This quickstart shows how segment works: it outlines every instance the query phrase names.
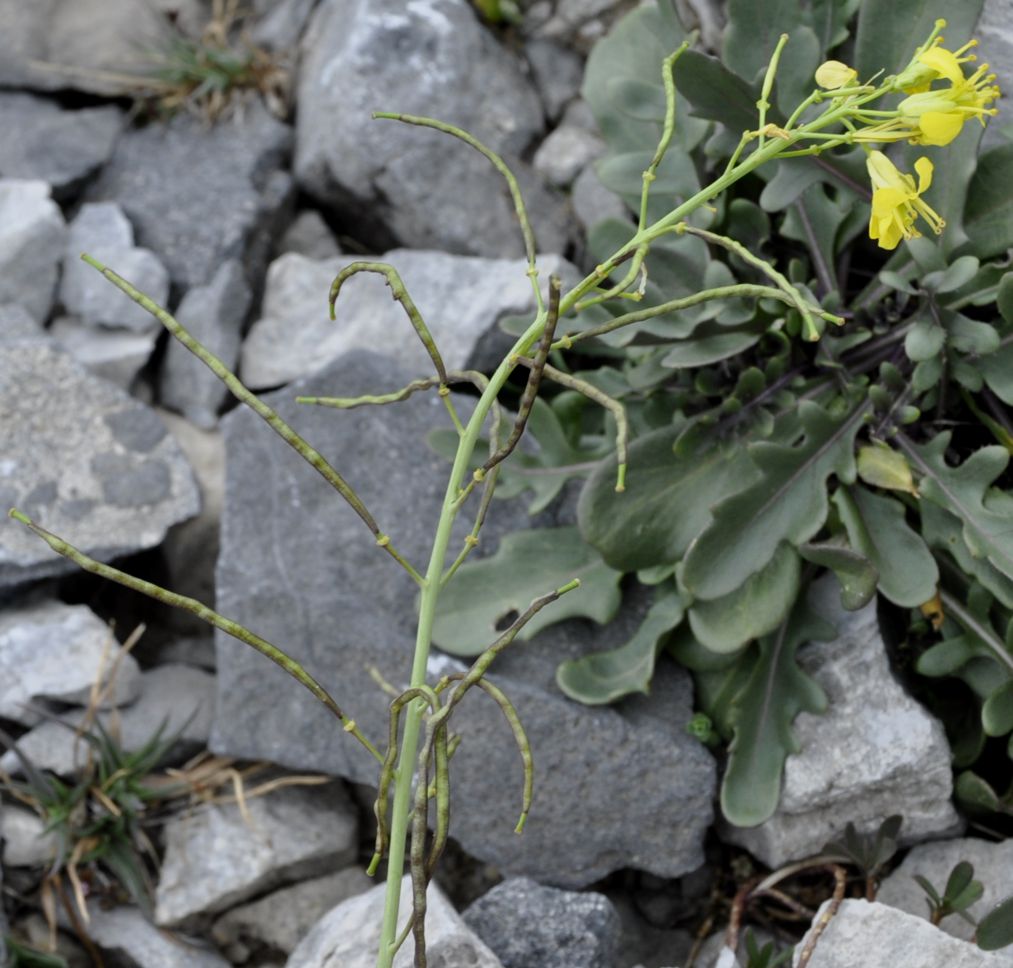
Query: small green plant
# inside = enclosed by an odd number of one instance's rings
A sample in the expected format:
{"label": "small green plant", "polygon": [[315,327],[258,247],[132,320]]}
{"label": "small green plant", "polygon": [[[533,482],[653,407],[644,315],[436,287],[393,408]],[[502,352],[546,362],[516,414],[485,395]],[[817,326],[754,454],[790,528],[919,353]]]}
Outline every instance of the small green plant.
{"label": "small green plant", "polygon": [[901,816],[895,815],[886,819],[873,834],[865,835],[858,833],[853,823],[848,822],[843,837],[839,840],[828,843],[824,849],[824,853],[838,855],[844,860],[857,867],[864,877],[866,888],[866,898],[871,901],[875,898],[879,875],[896,853],[898,848],[897,838],[903,821]]}
{"label": "small green plant", "polygon": [[793,947],[784,948],[779,951],[774,942],[768,941],[761,947],[754,934],[751,930],[747,930],[744,937],[746,960],[745,968],[776,968],[789,962],[795,952]]}
{"label": "small green plant", "polygon": [[4,941],[7,948],[8,958],[5,963],[8,968],[68,968],[66,960],[58,955],[41,952],[17,941],[9,936],[5,936]]}
{"label": "small green plant", "polygon": [[923,875],[914,875],[913,878],[925,893],[932,925],[939,925],[944,918],[956,914],[972,925],[976,925],[974,918],[967,913],[967,909],[980,899],[984,891],[982,883],[974,879],[974,868],[968,861],[960,861],[951,872],[941,895]]}
{"label": "small green plant", "polygon": [[[1007,514],[984,494],[1000,469],[993,453],[955,470],[944,461],[945,433],[922,445],[899,435],[913,392],[897,364],[899,337],[852,327],[833,337],[827,328],[845,326],[844,288],[819,281],[838,253],[812,244],[818,280],[794,260],[779,270],[754,241],[765,232],[763,212],[728,200],[727,191],[764,178],[790,196],[802,171],[822,194],[794,220],[797,233],[815,219],[822,236],[853,240],[862,229],[885,250],[918,237],[920,222],[939,232],[944,220],[924,199],[933,165],[924,155],[899,168],[871,145],[906,140],[922,145],[945,145],[968,120],[989,114],[997,90],[980,74],[956,83],[951,69],[961,53],[942,48],[941,23],[927,25],[917,50],[862,49],[858,69],[822,60],[800,13],[799,52],[786,55],[787,32],[758,45],[769,24],[740,44],[748,82],[692,50],[671,6],[638,10],[632,57],[651,72],[650,84],[591,63],[586,90],[594,108],[598,82],[649,146],[602,164],[630,200],[633,219],[592,234],[596,268],[568,292],[550,278],[547,300],[539,283],[535,243],[517,181],[500,157],[463,130],[431,118],[389,113],[374,116],[449,134],[481,153],[505,179],[519,219],[537,309],[492,375],[449,370],[421,315],[392,266],[356,261],[337,274],[329,294],[332,317],[344,282],[361,272],[382,274],[432,361],[434,373],[390,394],[357,398],[300,398],[301,403],[342,408],[390,403],[435,389],[448,412],[453,462],[428,562],[416,568],[337,470],[169,314],[117,273],[86,254],[84,260],[147,310],[332,485],[419,593],[418,627],[409,687],[392,700],[386,750],[373,743],[317,679],[281,649],[211,608],[96,561],[14,508],[10,515],[84,569],[191,612],[265,655],[306,687],[378,762],[377,837],[371,872],[386,858],[388,883],[376,966],[388,968],[411,933],[416,968],[425,968],[426,889],[448,838],[453,712],[474,686],[501,706],[525,765],[518,833],[524,826],[533,787],[530,746],[510,700],[485,675],[499,653],[553,621],[576,614],[606,621],[618,608],[622,571],[656,587],[656,599],[634,639],[618,652],[566,665],[558,680],[568,694],[595,703],[647,688],[657,655],[667,643],[700,676],[706,713],[732,745],[721,801],[736,822],[756,823],[773,811],[795,712],[822,708],[822,691],[793,661],[801,642],[831,633],[799,597],[805,574],[823,567],[838,573],[849,608],[896,591],[895,575],[908,573],[900,603],[919,606],[936,593],[936,572],[924,543],[905,523],[902,499],[858,487],[856,479],[888,437],[900,448],[887,460],[920,470],[922,491],[969,528],[979,555],[1000,569],[1009,542],[991,526]],[[470,563],[501,472],[508,467],[530,422],[553,428],[580,396],[600,409],[597,448],[616,452],[592,477],[581,501],[581,527],[509,537],[492,559]],[[861,208],[823,192],[826,171],[855,182],[855,154],[873,184]],[[432,642],[475,659],[467,672],[426,683],[427,660]],[[515,371],[526,375],[515,418],[506,421],[498,397]],[[830,5],[827,47],[839,44],[851,4]],[[467,421],[456,410],[451,388],[464,383],[480,394]],[[621,367],[570,368],[570,351],[626,361]],[[677,87],[721,125],[677,115]],[[450,551],[452,526],[470,502],[472,527],[456,555]],[[556,464],[586,450],[569,431],[548,458]],[[407,859],[412,883],[412,912],[399,918],[401,880]],[[568,397],[547,409],[537,403],[543,383],[555,383]],[[602,129],[610,142],[630,126],[603,116]],[[924,84],[935,84],[932,110],[916,99]],[[710,146],[710,161],[698,169],[690,150]],[[834,865],[835,896],[844,894],[844,871]],[[832,519],[827,485],[839,480]],[[435,801],[435,833],[428,839],[430,801]],[[960,602],[943,601],[959,621]],[[669,643],[677,627],[691,637]]]}

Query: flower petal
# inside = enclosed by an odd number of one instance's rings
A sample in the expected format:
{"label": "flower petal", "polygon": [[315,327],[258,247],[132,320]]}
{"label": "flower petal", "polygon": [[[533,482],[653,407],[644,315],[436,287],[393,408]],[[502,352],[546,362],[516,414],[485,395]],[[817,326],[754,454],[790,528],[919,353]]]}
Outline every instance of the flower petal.
{"label": "flower petal", "polygon": [[943,146],[948,144],[959,135],[966,116],[956,110],[945,112],[928,112],[920,117],[918,126],[922,136],[918,143],[935,146]]}
{"label": "flower petal", "polygon": [[931,186],[934,167],[932,163],[928,158],[923,156],[917,159],[914,166],[919,178],[917,193],[921,195]]}
{"label": "flower petal", "polygon": [[953,53],[940,47],[934,47],[917,56],[918,61],[949,80],[955,85],[963,82],[964,76],[957,58]]}

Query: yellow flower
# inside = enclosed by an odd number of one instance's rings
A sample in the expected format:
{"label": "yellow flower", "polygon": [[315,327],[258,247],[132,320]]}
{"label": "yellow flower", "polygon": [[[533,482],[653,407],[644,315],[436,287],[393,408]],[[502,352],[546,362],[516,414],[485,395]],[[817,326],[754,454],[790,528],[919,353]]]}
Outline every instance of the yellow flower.
{"label": "yellow flower", "polygon": [[869,234],[884,249],[893,250],[904,239],[921,237],[914,225],[916,217],[921,216],[938,235],[946,223],[920,196],[930,187],[934,165],[924,156],[915,161],[915,169],[919,177],[917,188],[911,175],[900,172],[882,152],[871,151],[867,160],[867,166],[873,188]]}
{"label": "yellow flower", "polygon": [[857,77],[858,71],[837,60],[829,60],[821,64],[815,73],[815,79],[817,84],[824,89],[833,90],[849,86]]}
{"label": "yellow flower", "polygon": [[983,125],[986,115],[994,115],[997,109],[986,106],[1000,95],[999,88],[993,83],[996,75],[987,73],[989,65],[983,64],[968,77],[964,76],[961,64],[975,59],[973,55],[959,56],[977,43],[972,40],[954,53],[935,45],[916,56],[916,60],[920,66],[933,72],[935,79],[944,79],[949,82],[949,87],[923,90],[904,99],[898,106],[901,119],[913,128],[912,143],[940,146],[948,144],[958,136],[965,122],[976,116]]}

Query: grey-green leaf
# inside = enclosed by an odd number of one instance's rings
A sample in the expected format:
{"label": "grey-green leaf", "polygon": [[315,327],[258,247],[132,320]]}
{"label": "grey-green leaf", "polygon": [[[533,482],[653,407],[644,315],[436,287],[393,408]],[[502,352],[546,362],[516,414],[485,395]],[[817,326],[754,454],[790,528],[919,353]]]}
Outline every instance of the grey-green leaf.
{"label": "grey-green leaf", "polygon": [[766,566],[748,578],[741,587],[726,595],[710,601],[696,601],[689,610],[689,622],[696,639],[711,651],[719,653],[734,653],[750,640],[769,633],[782,624],[798,596],[801,568],[798,554],[788,543],[782,543]]}
{"label": "grey-green leaf", "polygon": [[1009,679],[997,688],[986,700],[982,708],[982,724],[987,735],[996,737],[1005,735],[1013,730],[1013,679]]}
{"label": "grey-green leaf", "polygon": [[917,607],[933,598],[939,578],[938,567],[926,543],[906,522],[904,505],[894,498],[872,492],[860,485],[838,488],[833,499],[852,545],[874,565],[878,573],[878,588],[887,599],[902,607]]}
{"label": "grey-green leaf", "polygon": [[964,228],[970,240],[970,251],[982,260],[999,255],[1013,245],[1013,194],[1008,190],[1013,178],[1013,144],[1003,144],[986,152],[979,158],[977,167],[970,183],[964,215]]}
{"label": "grey-green leaf", "polygon": [[630,641],[616,649],[597,653],[561,663],[556,672],[556,681],[563,693],[575,700],[590,705],[605,704],[635,692],[648,693],[656,659],[669,632],[683,620],[684,604],[678,593],[672,590],[661,597],[652,605],[640,626]]}
{"label": "grey-green leaf", "polygon": [[710,523],[713,504],[749,485],[759,477],[742,447],[725,450],[718,447],[676,454],[672,448],[681,431],[678,427],[663,428],[633,442],[629,454],[629,480],[626,492],[615,493],[616,458],[603,461],[583,487],[578,504],[578,523],[586,541],[595,547],[610,566],[626,573],[679,561],[692,540]]}
{"label": "grey-green leaf", "polygon": [[826,481],[832,473],[848,483],[855,479],[854,441],[866,411],[865,403],[836,418],[814,403],[806,401],[799,405],[799,414],[805,433],[805,441],[794,447],[766,442],[753,443],[748,452],[760,471],[761,480],[714,506],[714,520],[692,543],[685,558],[682,581],[695,598],[714,599],[734,590],[770,560],[780,543],[786,540],[796,545],[810,539],[824,523],[828,508]]}
{"label": "grey-green leaf", "polygon": [[846,610],[855,611],[865,606],[875,596],[879,574],[877,569],[866,556],[845,545],[828,543],[806,543],[799,546],[799,553],[806,560],[829,569],[834,573],[840,583],[842,607]]}
{"label": "grey-green leaf", "polygon": [[986,914],[979,922],[976,934],[976,942],[981,949],[989,951],[998,950],[1013,944],[1013,895],[1001,901]]}
{"label": "grey-green leaf", "polygon": [[721,804],[725,817],[736,826],[749,827],[763,823],[775,812],[780,796],[782,771],[786,757],[799,750],[792,732],[792,723],[798,712],[822,713],[827,706],[826,696],[816,681],[801,670],[795,660],[796,649],[805,641],[830,639],[834,629],[810,611],[803,595],[786,622],[777,631],[759,641],[759,656],[744,687],[734,698],[732,716],[734,736],[728,752],[728,763],[721,787]]}
{"label": "grey-green leaf", "polygon": [[523,612],[534,599],[576,578],[581,580],[581,587],[541,610],[521,631],[519,638],[526,641],[543,628],[567,618],[584,616],[602,624],[615,616],[621,597],[618,584],[622,574],[607,567],[595,549],[585,543],[576,526],[516,532],[504,537],[495,555],[465,564],[441,594],[439,612],[433,627],[433,640],[442,650],[463,656],[477,656],[491,644],[516,613]]}

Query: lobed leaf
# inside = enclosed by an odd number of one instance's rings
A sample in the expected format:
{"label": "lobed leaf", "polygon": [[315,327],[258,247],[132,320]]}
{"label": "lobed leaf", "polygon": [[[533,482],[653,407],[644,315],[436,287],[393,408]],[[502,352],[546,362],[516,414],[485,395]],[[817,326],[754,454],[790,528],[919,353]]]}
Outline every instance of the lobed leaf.
{"label": "lobed leaf", "polygon": [[504,536],[495,555],[464,564],[441,594],[439,614],[434,623],[432,637],[435,644],[445,651],[461,656],[476,656],[482,653],[509,622],[513,613],[523,612],[534,599],[577,578],[581,581],[581,589],[537,613],[518,635],[520,640],[528,640],[543,628],[567,618],[583,617],[605,624],[616,615],[621,598],[618,586],[622,574],[608,567],[594,548],[585,543],[575,526],[517,532]]}

